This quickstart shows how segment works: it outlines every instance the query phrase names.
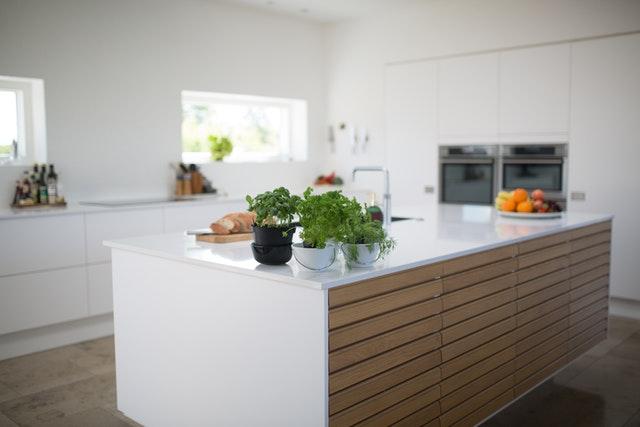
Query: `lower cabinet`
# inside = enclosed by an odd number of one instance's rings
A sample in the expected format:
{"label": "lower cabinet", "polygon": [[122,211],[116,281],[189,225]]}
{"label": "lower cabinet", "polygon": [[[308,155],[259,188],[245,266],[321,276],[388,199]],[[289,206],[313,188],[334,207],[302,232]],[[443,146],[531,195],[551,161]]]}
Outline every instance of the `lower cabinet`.
{"label": "lower cabinet", "polygon": [[112,279],[111,263],[100,264],[87,266],[88,288],[88,311],[91,316],[110,313],[113,311],[113,302]]}
{"label": "lower cabinet", "polygon": [[10,276],[0,278],[0,335],[77,319],[88,316],[86,276],[86,269],[83,267],[64,268],[50,271]]}
{"label": "lower cabinet", "polygon": [[609,262],[611,222],[597,224],[400,273],[329,290],[329,422],[330,426],[375,425],[407,425],[473,426],[527,392],[605,338],[607,333]]}

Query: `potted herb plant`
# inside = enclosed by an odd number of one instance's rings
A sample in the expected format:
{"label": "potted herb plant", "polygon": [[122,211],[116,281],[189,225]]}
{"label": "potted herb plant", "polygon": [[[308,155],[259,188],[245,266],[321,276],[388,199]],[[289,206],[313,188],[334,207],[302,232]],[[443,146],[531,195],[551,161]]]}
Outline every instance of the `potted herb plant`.
{"label": "potted herb plant", "polygon": [[356,218],[348,225],[348,229],[345,234],[342,240],[343,242],[341,248],[346,260],[347,264],[352,267],[366,267],[370,266],[390,253],[395,247],[396,241],[388,236],[380,221],[372,220],[370,213],[361,210]]}
{"label": "potted herb plant", "polygon": [[308,187],[298,205],[299,222],[302,229],[300,236],[304,242],[293,244],[293,250],[294,256],[298,262],[307,268],[314,270],[320,270],[328,267],[335,261],[336,253],[335,242],[340,239],[345,230],[345,226],[354,212],[359,212],[360,206],[355,200],[351,200],[338,191],[331,191],[321,194],[312,194],[313,190]]}
{"label": "potted herb plant", "polygon": [[233,144],[229,137],[223,136],[209,135],[208,138],[210,144],[209,149],[210,147],[211,156],[214,161],[221,161],[227,156],[232,153],[233,149]]}
{"label": "potted herb plant", "polygon": [[254,238],[252,248],[255,260],[264,264],[277,265],[286,263],[291,259],[292,253],[291,244],[296,227],[293,223],[300,197],[292,194],[285,187],[280,187],[258,195],[254,198],[247,195],[248,210],[256,213],[256,220],[253,226]]}

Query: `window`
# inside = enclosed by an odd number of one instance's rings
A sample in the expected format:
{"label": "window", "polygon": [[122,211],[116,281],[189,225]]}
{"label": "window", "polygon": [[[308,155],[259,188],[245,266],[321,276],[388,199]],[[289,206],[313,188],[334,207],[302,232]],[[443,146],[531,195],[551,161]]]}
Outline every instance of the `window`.
{"label": "window", "polygon": [[0,165],[22,165],[34,162],[46,162],[46,139],[44,109],[44,88],[43,81],[38,79],[29,79],[14,77],[0,76]]}
{"label": "window", "polygon": [[306,160],[307,144],[307,112],[306,101],[301,100],[228,94],[183,91],[182,96],[182,160],[186,163],[204,163],[212,160],[211,139],[227,137],[231,142],[233,147],[231,153],[224,157],[224,161],[233,163],[248,162],[280,162]]}

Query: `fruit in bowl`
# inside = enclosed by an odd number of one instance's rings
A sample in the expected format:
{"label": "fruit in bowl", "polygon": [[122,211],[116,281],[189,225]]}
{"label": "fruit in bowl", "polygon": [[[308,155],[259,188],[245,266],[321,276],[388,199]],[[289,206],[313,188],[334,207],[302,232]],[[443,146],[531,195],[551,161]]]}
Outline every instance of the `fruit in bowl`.
{"label": "fruit in bowl", "polygon": [[510,192],[501,190],[495,200],[495,206],[497,210],[505,212],[530,213],[541,213],[562,212],[560,207],[555,201],[545,200],[545,192],[540,189],[536,189],[529,194],[525,189],[519,188]]}

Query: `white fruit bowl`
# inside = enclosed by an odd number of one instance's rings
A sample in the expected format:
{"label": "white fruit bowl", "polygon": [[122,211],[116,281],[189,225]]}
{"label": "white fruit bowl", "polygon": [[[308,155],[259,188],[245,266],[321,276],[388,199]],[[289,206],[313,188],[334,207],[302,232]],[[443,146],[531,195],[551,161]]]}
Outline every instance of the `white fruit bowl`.
{"label": "white fruit bowl", "polygon": [[509,218],[530,219],[551,219],[558,218],[562,217],[562,212],[556,212],[534,213],[510,212],[497,210],[498,214],[503,217]]}

